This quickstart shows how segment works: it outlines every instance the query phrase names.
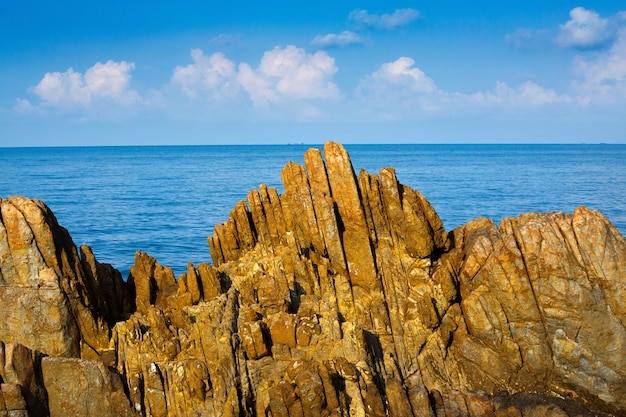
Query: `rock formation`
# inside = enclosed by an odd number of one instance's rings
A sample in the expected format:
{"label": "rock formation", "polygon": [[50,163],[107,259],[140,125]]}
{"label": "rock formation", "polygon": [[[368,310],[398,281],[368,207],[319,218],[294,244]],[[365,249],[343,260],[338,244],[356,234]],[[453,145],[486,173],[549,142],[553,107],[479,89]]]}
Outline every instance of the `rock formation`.
{"label": "rock formation", "polygon": [[489,219],[477,219],[448,233],[431,205],[419,192],[399,183],[392,168],[383,168],[378,175],[354,172],[345,148],[329,141],[322,152],[314,148],[306,152],[304,167],[290,161],[282,172],[284,195],[263,185],[237,204],[226,222],[216,226],[209,242],[213,264],[188,265],[187,272],[178,277],[146,253],[138,252],[127,282],[112,266],[99,263],[88,246],[78,249],[44,203],[16,196],[0,202],[0,416],[361,416],[585,416],[609,414],[626,416],[626,240],[601,214],[582,207],[571,213],[531,213],[503,220],[498,227]]}

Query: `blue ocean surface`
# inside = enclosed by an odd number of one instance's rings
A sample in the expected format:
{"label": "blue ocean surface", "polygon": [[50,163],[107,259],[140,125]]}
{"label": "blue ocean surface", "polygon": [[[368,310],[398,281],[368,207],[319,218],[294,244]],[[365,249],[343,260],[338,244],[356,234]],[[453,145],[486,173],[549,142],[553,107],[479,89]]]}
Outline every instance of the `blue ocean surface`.
{"label": "blue ocean surface", "polygon": [[[21,195],[42,200],[52,209],[61,225],[68,229],[76,244],[90,245],[99,261],[113,264],[126,277],[137,250],[145,251],[179,274],[186,271],[187,263],[211,262],[207,239],[216,224],[224,222],[237,201],[245,199],[248,192],[263,183],[282,191],[281,170],[290,159],[301,164],[308,145],[260,145],[252,146],[87,147],[65,148],[0,148],[0,199],[12,195]],[[489,217],[498,222],[504,217],[513,217],[528,211],[572,211],[581,204],[600,211],[619,228],[622,234],[626,234],[626,145],[346,145],[357,173],[362,168],[374,174],[386,166],[393,166],[400,182],[419,191],[432,203],[448,231],[476,217]]]}

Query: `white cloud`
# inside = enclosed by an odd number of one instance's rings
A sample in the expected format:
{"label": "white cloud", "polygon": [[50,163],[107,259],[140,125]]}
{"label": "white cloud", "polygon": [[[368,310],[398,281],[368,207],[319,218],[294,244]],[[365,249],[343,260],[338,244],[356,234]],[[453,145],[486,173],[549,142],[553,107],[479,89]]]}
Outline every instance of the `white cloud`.
{"label": "white cloud", "polygon": [[391,14],[385,14],[379,15],[375,14],[371,14],[366,10],[353,10],[349,15],[350,19],[361,23],[366,26],[378,29],[391,29],[408,24],[415,20],[419,17],[419,13],[416,9],[406,8],[404,9],[397,9]]}
{"label": "white cloud", "polygon": [[494,91],[476,93],[468,96],[470,103],[489,105],[504,105],[512,107],[540,107],[552,104],[572,102],[569,96],[558,94],[554,89],[547,89],[540,85],[530,81],[528,81],[515,87],[510,87],[507,83],[501,82],[497,82]]}
{"label": "white cloud", "polygon": [[215,53],[210,56],[204,55],[203,51],[199,49],[191,49],[191,55],[194,63],[183,67],[178,65],[174,70],[171,80],[171,84],[178,85],[185,94],[191,97],[197,97],[200,92],[211,95],[215,99],[234,96],[239,89],[236,78],[235,67],[235,63],[227,58],[220,52]]}
{"label": "white cloud", "polygon": [[25,99],[22,99],[18,98],[15,105],[14,105],[13,109],[19,113],[30,113],[32,112],[37,108],[31,104],[29,100]]}
{"label": "white cloud", "polygon": [[564,47],[585,48],[592,48],[603,44],[612,38],[612,32],[608,19],[602,18],[594,11],[586,9],[582,7],[576,7],[570,11],[570,20],[560,26],[560,32],[556,40],[559,45]]}
{"label": "white cloud", "polygon": [[413,59],[408,57],[401,57],[394,61],[382,64],[378,69],[361,80],[355,92],[356,97],[367,102],[369,106],[383,111],[381,117],[387,119],[401,118],[403,109],[411,111],[418,110],[429,112],[436,112],[442,102],[444,93],[438,90],[433,80],[424,73],[420,68],[416,67]]}
{"label": "white cloud", "polygon": [[382,95],[392,91],[401,92],[405,94],[428,93],[433,92],[436,88],[432,79],[427,76],[422,70],[414,66],[415,63],[413,59],[408,57],[400,57],[395,61],[382,64],[379,69],[362,79],[357,89],[359,94],[372,95]]}
{"label": "white cloud", "polygon": [[401,57],[394,61],[383,64],[375,71],[362,79],[355,92],[355,96],[366,103],[370,108],[377,109],[378,116],[384,119],[400,119],[404,117],[416,117],[418,113],[441,114],[462,110],[467,111],[484,110],[497,107],[518,108],[522,107],[530,109],[561,103],[569,103],[573,100],[568,96],[559,94],[555,91],[530,81],[514,87],[499,81],[493,90],[477,92],[470,94],[446,91],[437,87],[434,81],[417,66],[412,58]]}
{"label": "white cloud", "polygon": [[406,87],[410,90],[418,92],[431,92],[435,90],[435,85],[432,79],[426,76],[426,74],[418,68],[413,66],[415,62],[412,58],[406,57],[401,57],[395,61],[383,64],[380,69],[372,74],[372,78],[383,80],[390,83]]}
{"label": "white cloud", "polygon": [[240,63],[237,78],[238,82],[249,95],[254,104],[263,106],[269,103],[317,99],[337,99],[341,95],[337,86],[330,80],[337,70],[334,59],[322,50],[312,54],[307,53],[302,49],[291,45],[284,48],[278,47],[265,52],[258,68],[253,70],[248,63]]}
{"label": "white cloud", "polygon": [[239,66],[239,71],[237,77],[237,81],[245,90],[248,93],[251,100],[255,105],[266,105],[270,103],[279,101],[279,96],[275,90],[273,82],[268,77],[264,76],[251,68],[249,64],[245,63],[241,63]]}
{"label": "white cloud", "polygon": [[140,95],[135,91],[128,88],[131,78],[130,72],[135,68],[134,63],[128,63],[124,61],[116,62],[110,60],[105,63],[97,63],[86,71],[84,75],[70,68],[64,72],[50,72],[45,74],[43,78],[36,86],[32,88],[32,92],[39,97],[44,105],[50,105],[62,107],[87,106],[96,100],[109,100],[117,104],[129,105],[140,101]]}
{"label": "white cloud", "polygon": [[291,116],[308,120],[321,116],[326,113],[319,107],[322,101],[337,101],[342,95],[336,84],[331,81],[337,70],[334,59],[324,51],[308,53],[303,49],[291,45],[284,47],[276,47],[265,52],[256,68],[246,62],[237,63],[227,58],[220,52],[207,56],[199,48],[191,51],[193,62],[186,66],[178,66],[174,69],[169,85],[183,92],[186,96],[196,99],[208,99],[219,106],[215,107],[216,111],[221,109],[225,112],[240,112],[246,110],[239,99],[249,97],[257,116],[275,118]]}
{"label": "white cloud", "polygon": [[598,56],[593,60],[589,61],[579,57],[575,62],[575,69],[578,75],[582,76],[582,80],[576,81],[573,86],[580,96],[582,102],[587,103],[592,101],[601,102],[612,102],[618,99],[626,99],[626,27],[618,32],[616,41],[608,51]]}
{"label": "white cloud", "polygon": [[360,43],[362,42],[361,38],[355,33],[350,31],[344,31],[338,34],[333,34],[319,35],[314,38],[311,43],[314,45],[321,47],[340,46],[347,46]]}

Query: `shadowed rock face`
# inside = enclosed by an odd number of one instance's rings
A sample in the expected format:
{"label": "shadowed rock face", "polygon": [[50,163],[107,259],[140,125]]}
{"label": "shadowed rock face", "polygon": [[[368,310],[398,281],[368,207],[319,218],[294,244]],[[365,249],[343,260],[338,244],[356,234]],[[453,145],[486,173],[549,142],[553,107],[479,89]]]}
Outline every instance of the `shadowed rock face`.
{"label": "shadowed rock face", "polygon": [[43,203],[18,197],[1,200],[0,250],[0,340],[4,341],[0,358],[0,415],[9,415],[282,416],[544,416],[626,414],[626,240],[602,215],[582,207],[571,213],[531,213],[496,224],[480,218],[447,233],[435,211],[421,194],[399,183],[392,168],[383,168],[378,175],[354,172],[345,148],[333,142],[306,152],[304,167],[291,162],[283,169],[284,195],[262,185],[234,208],[227,222],[216,226],[209,240],[213,264],[190,265],[180,277],[145,253],[138,252],[127,283],[111,266],[98,263],[88,247],[77,248]]}

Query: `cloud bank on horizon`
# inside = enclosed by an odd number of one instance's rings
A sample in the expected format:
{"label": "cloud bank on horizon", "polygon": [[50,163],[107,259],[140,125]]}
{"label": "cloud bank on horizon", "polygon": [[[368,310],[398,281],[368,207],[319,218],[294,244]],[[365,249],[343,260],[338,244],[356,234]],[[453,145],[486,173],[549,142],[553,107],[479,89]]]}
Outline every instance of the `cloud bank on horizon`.
{"label": "cloud bank on horizon", "polygon": [[[626,107],[626,12],[618,10],[608,15],[578,5],[568,11],[567,19],[552,27],[514,27],[498,40],[505,52],[511,54],[563,55],[564,68],[550,68],[548,72],[557,72],[556,82],[542,75],[542,66],[532,66],[527,76],[513,66],[514,76],[500,72],[507,80],[473,82],[469,67],[448,68],[440,75],[432,59],[406,42],[431,36],[419,27],[429,16],[413,8],[402,8],[380,13],[358,8],[349,11],[343,22],[344,28],[335,32],[320,31],[303,44],[288,43],[254,51],[246,43],[246,35],[221,33],[211,42],[189,48],[187,62],[162,63],[161,73],[169,73],[168,78],[151,83],[140,79],[141,53],[135,59],[102,59],[87,67],[71,66],[64,70],[46,70],[35,83],[24,86],[25,94],[14,98],[14,104],[0,111],[3,118],[20,118],[31,123],[52,117],[78,123],[129,123],[151,117],[178,121],[191,119],[206,123],[228,120],[243,124],[249,121],[276,123],[330,123],[379,124],[386,126],[426,123],[430,120],[477,118],[530,122],[548,117],[567,119],[569,113],[579,119],[581,114],[621,114]],[[626,141],[626,130],[623,120],[609,120],[614,129],[609,140]],[[477,43],[476,59],[466,49],[462,54],[476,60],[483,53]],[[486,68],[497,67],[498,63],[486,60],[480,64]],[[387,39],[386,47],[378,47],[379,38]],[[451,82],[466,77],[467,83]]]}

